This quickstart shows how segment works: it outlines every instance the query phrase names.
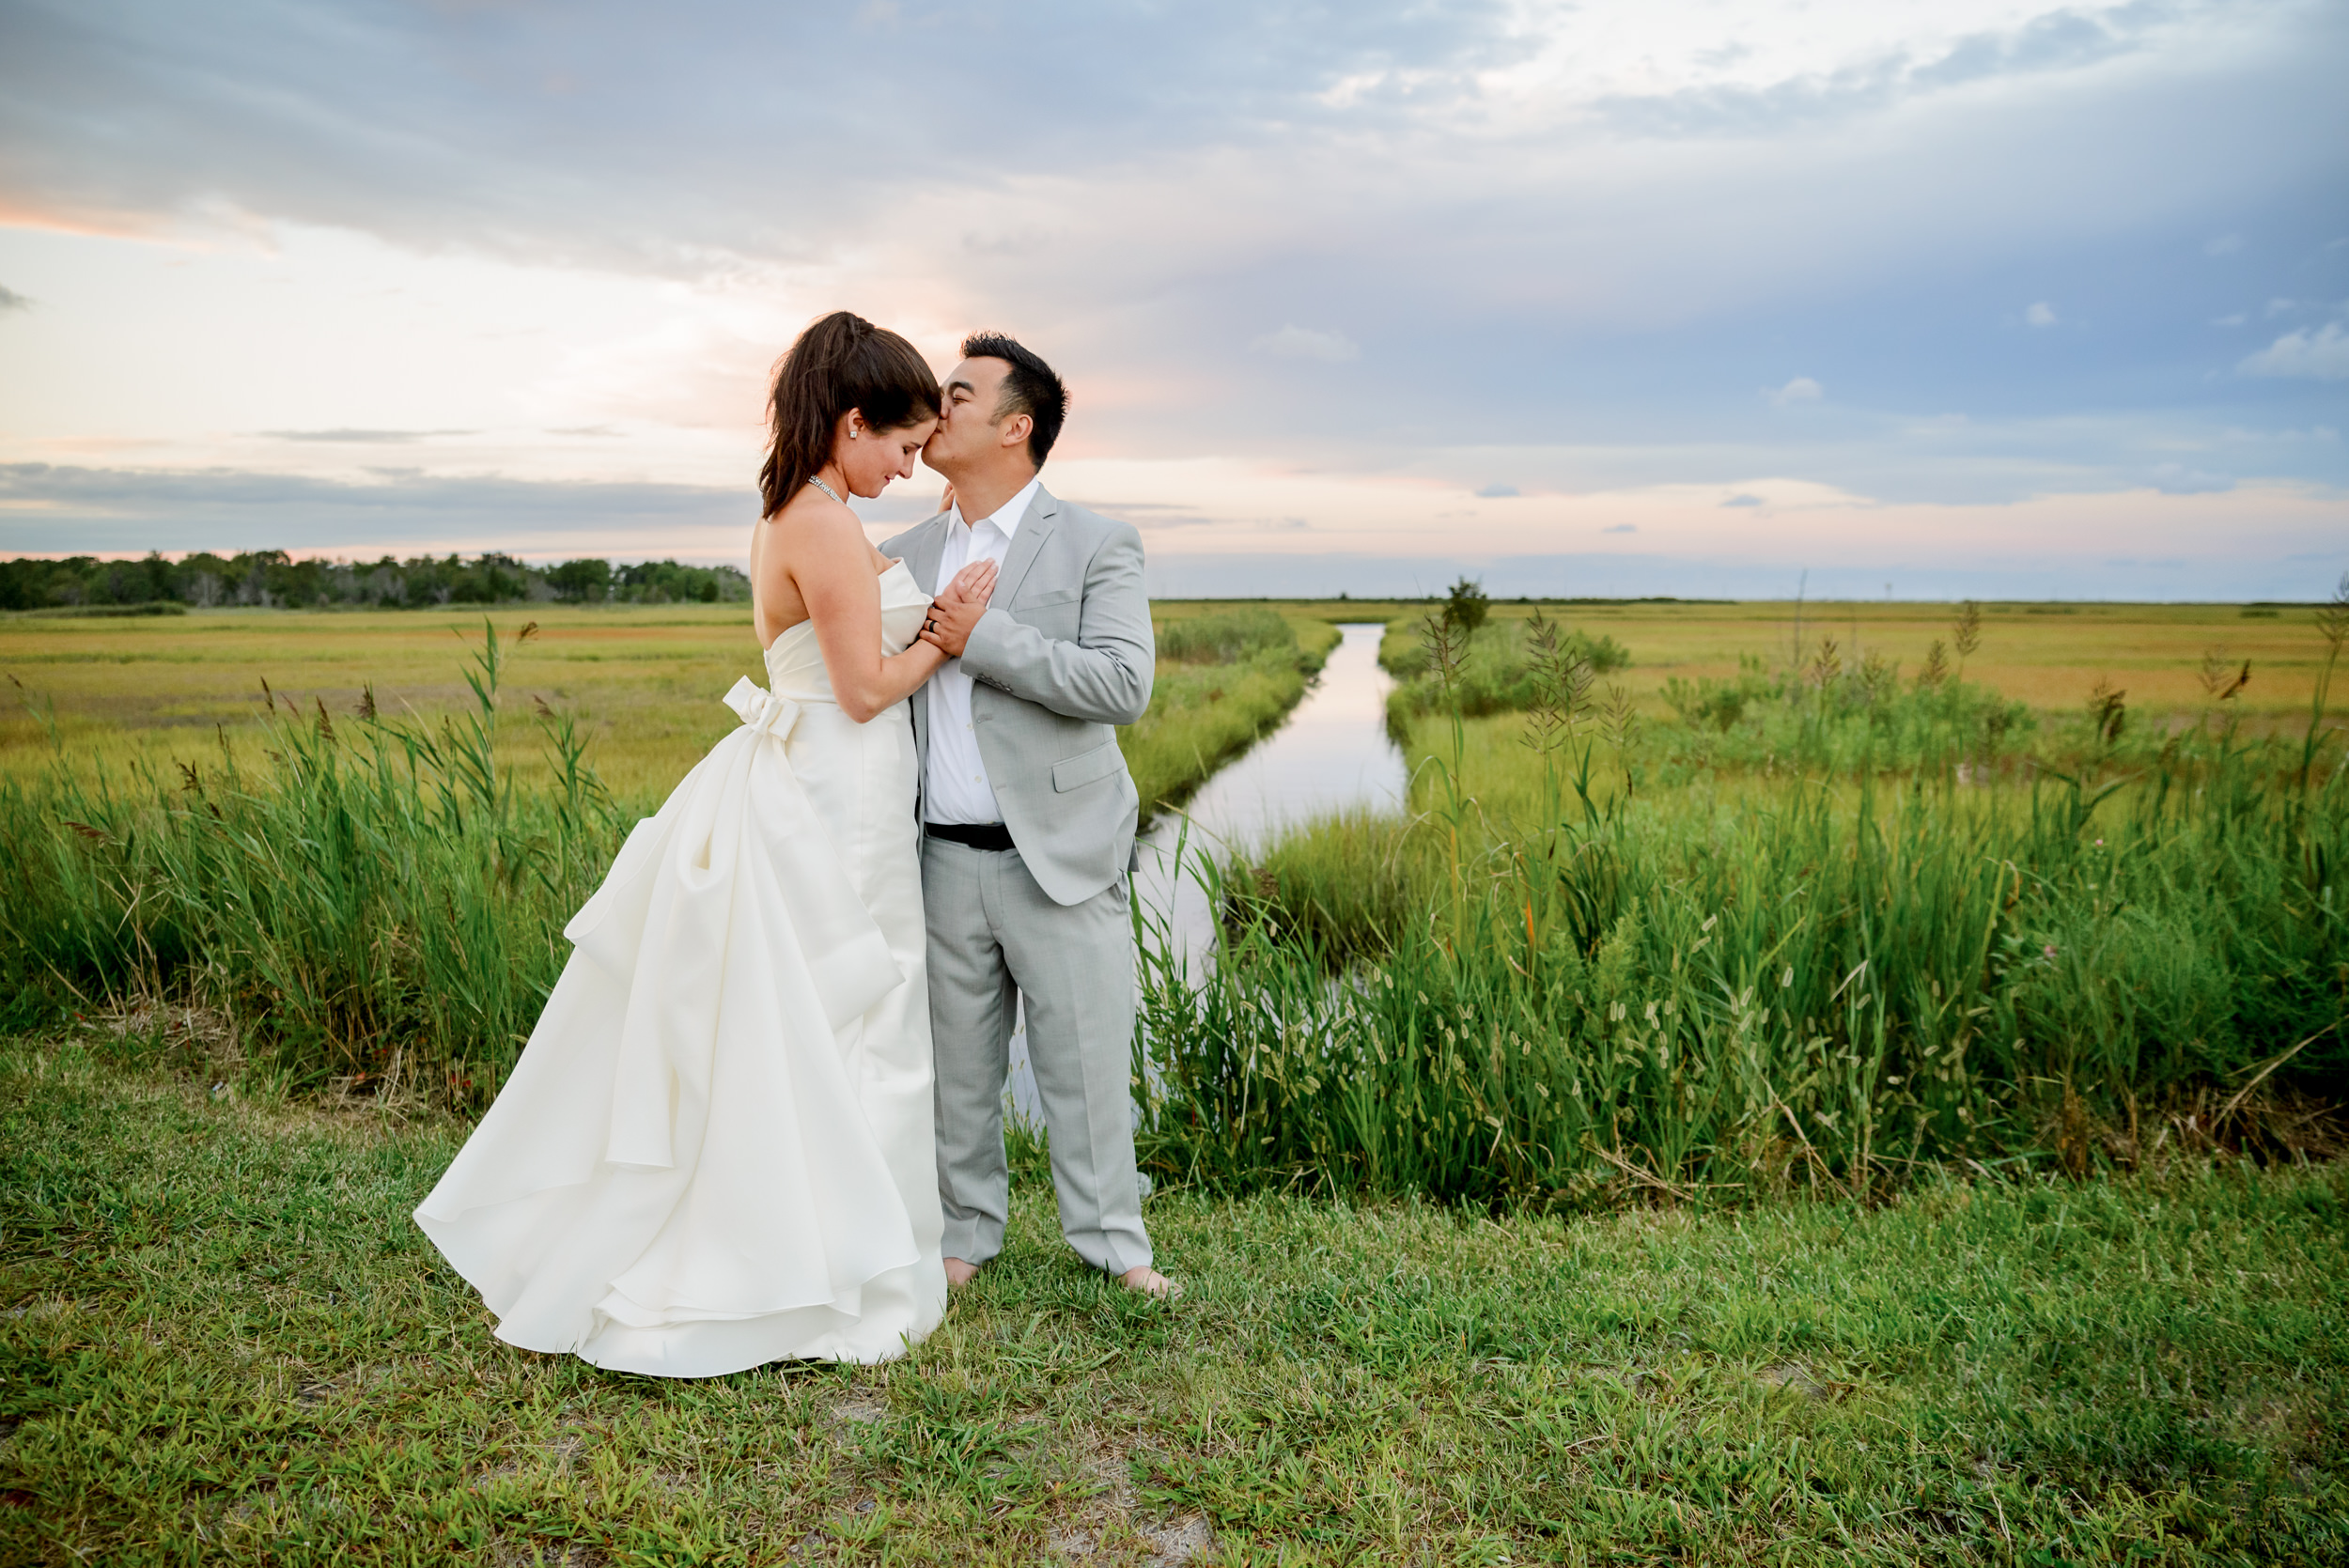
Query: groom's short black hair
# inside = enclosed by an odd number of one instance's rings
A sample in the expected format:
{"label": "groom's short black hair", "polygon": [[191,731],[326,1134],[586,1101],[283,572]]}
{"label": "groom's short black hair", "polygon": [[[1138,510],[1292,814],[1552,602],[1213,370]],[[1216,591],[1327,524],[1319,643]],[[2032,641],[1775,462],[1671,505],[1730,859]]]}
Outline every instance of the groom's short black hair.
{"label": "groom's short black hair", "polygon": [[960,346],[962,358],[993,358],[1006,362],[1010,367],[1000,393],[993,418],[998,422],[1022,412],[1031,415],[1032,427],[1027,445],[1032,461],[1041,469],[1064,424],[1068,399],[1066,389],[1059,377],[1041,358],[1006,334],[981,331],[969,335]]}

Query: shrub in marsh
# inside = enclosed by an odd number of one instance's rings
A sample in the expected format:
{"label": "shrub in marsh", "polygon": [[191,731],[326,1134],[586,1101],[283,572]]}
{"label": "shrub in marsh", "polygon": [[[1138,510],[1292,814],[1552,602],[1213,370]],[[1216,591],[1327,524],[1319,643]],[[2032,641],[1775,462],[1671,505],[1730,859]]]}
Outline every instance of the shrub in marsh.
{"label": "shrub in marsh", "polygon": [[1490,602],[1479,581],[1463,576],[1451,586],[1440,613],[1445,623],[1463,635],[1472,635],[1485,625],[1489,615]]}
{"label": "shrub in marsh", "polygon": [[[1456,712],[1465,717],[1524,711],[1539,706],[1545,690],[1531,623],[1523,619],[1484,622],[1471,631],[1448,619],[1443,623],[1458,636],[1457,666],[1448,684],[1431,665],[1424,650],[1388,661],[1399,683],[1389,699],[1390,728],[1403,728],[1414,719],[1441,712]],[[1564,660],[1582,664],[1594,675],[1606,675],[1628,666],[1629,655],[1610,637],[1560,629],[1560,650]]]}

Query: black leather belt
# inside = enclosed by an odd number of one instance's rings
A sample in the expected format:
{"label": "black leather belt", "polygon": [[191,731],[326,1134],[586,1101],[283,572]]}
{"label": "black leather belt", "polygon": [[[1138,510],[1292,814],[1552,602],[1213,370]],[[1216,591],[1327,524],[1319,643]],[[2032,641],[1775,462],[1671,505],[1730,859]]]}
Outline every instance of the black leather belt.
{"label": "black leather belt", "polygon": [[1006,827],[1000,823],[980,825],[926,823],[924,828],[927,835],[976,849],[1000,852],[1014,850],[1015,844]]}

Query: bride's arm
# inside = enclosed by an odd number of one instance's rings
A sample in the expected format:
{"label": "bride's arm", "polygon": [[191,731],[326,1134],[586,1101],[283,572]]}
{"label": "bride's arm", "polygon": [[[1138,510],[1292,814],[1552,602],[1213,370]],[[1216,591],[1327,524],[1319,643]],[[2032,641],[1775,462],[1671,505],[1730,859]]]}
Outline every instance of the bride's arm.
{"label": "bride's arm", "polygon": [[[792,565],[792,576],[808,609],[838,703],[851,721],[863,724],[911,694],[945,661],[945,655],[934,645],[917,641],[903,653],[886,658],[881,655],[880,596],[871,548],[853,514],[842,505],[834,516],[809,517]],[[964,572],[955,583],[970,597],[986,598],[993,574]],[[975,592],[964,579],[976,576],[988,579]]]}

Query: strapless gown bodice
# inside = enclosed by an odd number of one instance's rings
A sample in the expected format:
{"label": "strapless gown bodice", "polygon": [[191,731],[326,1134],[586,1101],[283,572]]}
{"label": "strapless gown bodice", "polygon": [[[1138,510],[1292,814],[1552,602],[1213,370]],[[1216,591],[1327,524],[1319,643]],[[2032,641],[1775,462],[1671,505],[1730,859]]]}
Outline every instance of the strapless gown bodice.
{"label": "strapless gown bodice", "polygon": [[[765,660],[772,694],[794,701],[832,703],[836,701],[812,619],[796,624],[781,632],[766,650]],[[879,576],[883,656],[894,656],[911,645],[919,632],[932,597],[921,590],[906,564],[899,560]]]}
{"label": "strapless gown bodice", "polygon": [[[711,1376],[788,1358],[870,1361],[898,1355],[940,1323],[946,1299],[935,1159],[931,1046],[916,806],[917,752],[907,703],[856,724],[837,705],[812,623],[782,633],[765,653],[770,691],[742,679],[725,699],[742,720],[628,838],[602,886],[565,928],[574,952],[509,1079],[415,1218],[499,1318],[498,1337],[533,1350],[571,1353],[602,1367],[668,1376]],[[901,563],[880,575],[882,650],[894,655],[914,641],[928,601]]]}

